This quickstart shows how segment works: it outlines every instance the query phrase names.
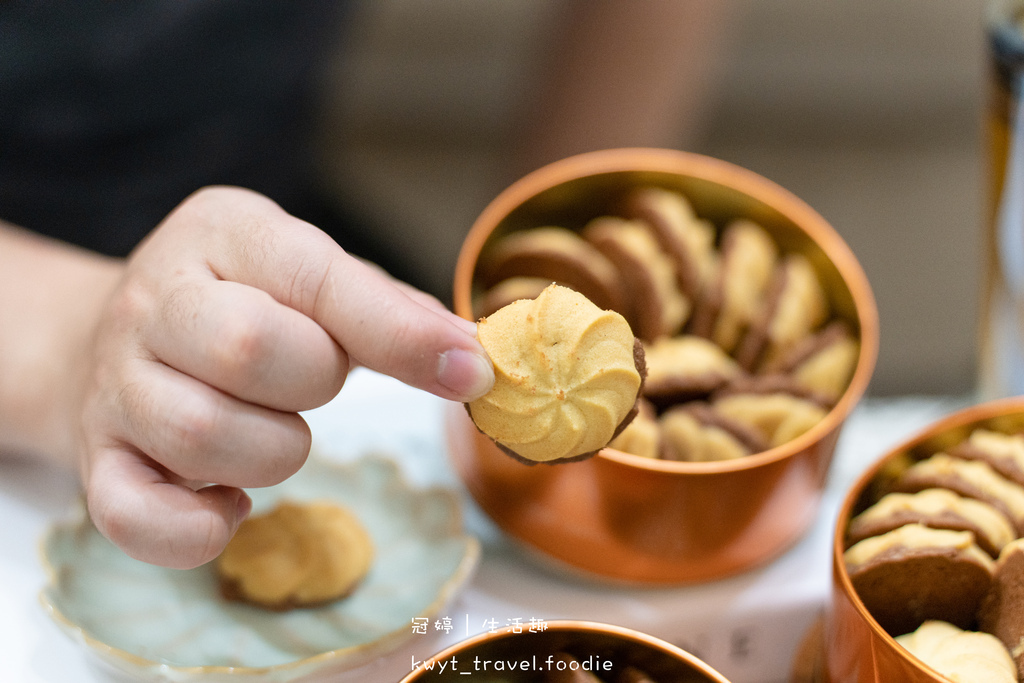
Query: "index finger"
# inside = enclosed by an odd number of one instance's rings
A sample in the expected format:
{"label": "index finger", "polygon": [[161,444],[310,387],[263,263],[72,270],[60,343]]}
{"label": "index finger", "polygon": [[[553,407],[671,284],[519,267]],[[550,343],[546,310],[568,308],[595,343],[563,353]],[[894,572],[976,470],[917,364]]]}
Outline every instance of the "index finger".
{"label": "index finger", "polygon": [[208,265],[216,276],[258,287],[283,304],[300,311],[322,326],[354,360],[365,366],[442,397],[465,402],[487,393],[494,382],[493,366],[475,336],[475,325],[447,311],[412,300],[388,275],[350,255],[319,229],[290,215],[266,197],[248,191],[222,188],[219,201],[200,201],[197,206],[205,221],[215,220],[218,228],[204,233],[224,242],[208,252]]}

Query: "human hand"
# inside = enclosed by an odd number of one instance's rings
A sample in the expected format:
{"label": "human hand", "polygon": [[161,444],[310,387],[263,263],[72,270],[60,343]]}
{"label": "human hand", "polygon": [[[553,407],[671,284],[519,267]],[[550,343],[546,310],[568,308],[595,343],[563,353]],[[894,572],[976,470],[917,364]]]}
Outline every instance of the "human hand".
{"label": "human hand", "polygon": [[274,485],[298,471],[310,450],[311,434],[299,412],[324,404],[338,393],[352,364],[360,364],[447,399],[465,401],[486,393],[493,382],[493,369],[475,338],[475,325],[452,314],[432,297],[396,282],[376,268],[347,254],[322,232],[293,217],[262,195],[236,188],[208,188],[186,199],[133,252],[95,330],[82,399],[81,461],[89,512],[98,529],[131,556],[151,563],[180,568],[198,566],[219,554],[252,505],[242,488]]}

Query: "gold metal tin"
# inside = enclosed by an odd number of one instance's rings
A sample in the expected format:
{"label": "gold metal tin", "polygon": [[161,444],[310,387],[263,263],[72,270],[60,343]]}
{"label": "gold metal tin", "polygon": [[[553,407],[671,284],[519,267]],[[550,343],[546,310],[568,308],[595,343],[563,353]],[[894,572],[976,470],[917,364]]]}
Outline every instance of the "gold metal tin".
{"label": "gold metal tin", "polygon": [[826,286],[833,308],[859,332],[861,352],[851,383],[832,411],[811,430],[787,444],[745,458],[727,462],[693,463],[647,459],[607,448],[587,461],[563,465],[524,465],[509,458],[476,429],[461,406],[453,406],[446,417],[452,461],[474,499],[502,530],[545,558],[582,573],[609,580],[649,584],[678,584],[711,580],[746,570],[779,555],[802,535],[815,517],[840,428],[868,385],[877,354],[878,324],[876,304],[865,274],[845,242],[821,216],[794,195],[761,176],[721,160],[679,151],[635,148],[592,152],[559,161],[533,172],[505,190],[486,207],[466,237],[456,266],[453,307],[460,316],[474,320],[475,271],[479,255],[489,241],[515,230],[551,224],[574,228],[607,210],[623,189],[648,183],[684,192],[698,214],[720,225],[732,218],[747,217],[766,227],[784,251],[797,250],[809,257]]}
{"label": "gold metal tin", "polygon": [[948,683],[948,679],[931,669],[900,646],[872,617],[855,592],[843,560],[844,536],[850,520],[873,502],[871,491],[872,482],[892,463],[907,456],[919,460],[963,441],[976,428],[982,427],[1005,432],[1024,432],[1024,396],[976,405],[940,419],[912,438],[883,456],[863,474],[848,492],[838,514],[833,541],[833,590],[824,625],[824,681],[828,683],[890,683],[894,681],[909,683]]}

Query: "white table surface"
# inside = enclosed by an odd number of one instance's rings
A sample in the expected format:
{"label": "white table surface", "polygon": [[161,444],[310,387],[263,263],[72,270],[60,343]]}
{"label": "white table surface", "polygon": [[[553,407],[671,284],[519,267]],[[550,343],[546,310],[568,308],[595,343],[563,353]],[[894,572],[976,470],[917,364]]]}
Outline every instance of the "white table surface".
{"label": "white table surface", "polygon": [[[483,559],[473,579],[444,615],[452,619],[451,633],[431,629],[426,635],[413,635],[400,650],[350,675],[344,680],[392,683],[409,671],[413,662],[426,658],[448,644],[486,630],[489,621],[504,628],[509,624],[569,618],[608,622],[644,631],[683,646],[709,662],[734,683],[780,683],[786,680],[795,648],[824,605],[830,588],[830,546],[834,517],[842,496],[855,477],[881,454],[937,418],[967,403],[963,398],[904,397],[864,401],[850,418],[841,436],[818,520],[798,544],[770,565],[730,579],[689,587],[642,589],[597,584],[550,569],[502,536],[466,497],[466,526],[483,541]],[[71,514],[80,492],[73,474],[18,458],[0,458],[0,682],[93,683],[109,681],[80,647],[64,635],[42,610],[37,595],[47,579],[39,559],[39,541],[48,525]],[[371,453],[386,453],[400,462],[411,480],[422,485],[460,486],[447,460],[442,421],[446,402],[361,368],[353,373],[340,395],[331,404],[305,414],[314,434],[314,449],[323,457],[345,460]]]}

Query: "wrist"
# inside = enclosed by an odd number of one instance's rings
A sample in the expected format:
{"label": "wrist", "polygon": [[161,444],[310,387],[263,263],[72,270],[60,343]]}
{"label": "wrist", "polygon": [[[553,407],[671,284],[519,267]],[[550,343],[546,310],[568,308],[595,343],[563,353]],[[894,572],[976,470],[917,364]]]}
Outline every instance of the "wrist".
{"label": "wrist", "polygon": [[0,332],[0,450],[42,455],[70,464],[76,463],[79,446],[79,413],[89,362],[89,351],[97,320],[123,269],[123,262],[0,224],[0,309],[0,319],[15,321]]}

